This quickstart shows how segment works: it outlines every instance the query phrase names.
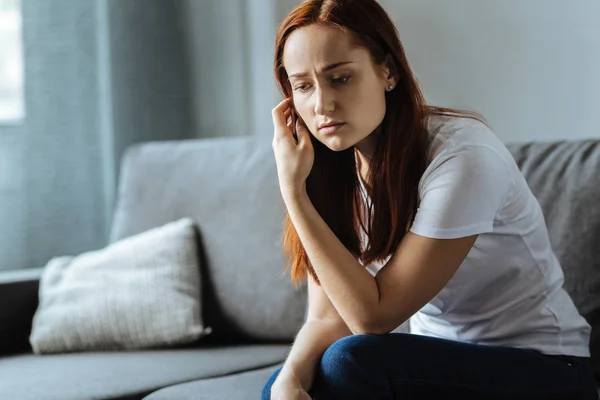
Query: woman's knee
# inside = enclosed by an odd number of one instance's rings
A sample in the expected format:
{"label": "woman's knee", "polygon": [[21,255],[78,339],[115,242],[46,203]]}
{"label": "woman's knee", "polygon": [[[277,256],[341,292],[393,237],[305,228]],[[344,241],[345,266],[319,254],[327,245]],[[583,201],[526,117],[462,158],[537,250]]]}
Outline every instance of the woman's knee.
{"label": "woman's knee", "polygon": [[322,356],[320,361],[316,389],[317,393],[321,392],[330,394],[331,398],[361,398],[359,393],[365,390],[376,390],[380,392],[385,391],[383,387],[385,384],[375,368],[376,360],[369,356],[367,349],[373,345],[377,345],[378,335],[352,335],[338,340],[328,347]]}
{"label": "woman's knee", "polygon": [[281,371],[280,367],[267,381],[264,386],[262,391],[261,400],[270,400],[271,398],[271,388],[278,376]]}
{"label": "woman's knee", "polygon": [[319,366],[321,377],[324,381],[330,382],[333,380],[347,379],[349,374],[347,373],[357,366],[353,356],[362,341],[361,335],[352,335],[340,339],[331,344],[323,354],[321,358]]}
{"label": "woman's knee", "polygon": [[358,334],[349,336],[339,339],[331,345],[329,347],[324,353],[323,358],[327,361],[339,359],[343,355],[351,359],[359,361],[364,357],[372,358],[375,354],[376,350],[386,345],[382,342],[386,339],[386,335],[362,334]]}

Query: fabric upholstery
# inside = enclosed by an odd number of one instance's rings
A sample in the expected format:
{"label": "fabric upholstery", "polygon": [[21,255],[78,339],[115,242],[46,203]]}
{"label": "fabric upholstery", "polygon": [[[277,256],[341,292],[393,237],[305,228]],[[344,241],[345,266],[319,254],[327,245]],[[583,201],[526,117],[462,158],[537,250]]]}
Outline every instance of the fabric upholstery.
{"label": "fabric upholstery", "polygon": [[34,317],[30,341],[35,354],[43,354],[82,351],[129,350],[171,346],[195,341],[208,333],[202,323],[200,308],[200,283],[197,240],[193,221],[187,217],[118,241],[103,249],[85,253],[75,257],[67,256],[54,258],[47,265],[42,276],[39,293],[40,303]]}
{"label": "fabric upholstery", "polygon": [[600,382],[600,141],[595,140],[542,143],[512,144],[509,148],[543,210],[553,248],[562,265],[565,277],[564,287],[571,296],[578,309],[592,327],[591,340],[591,349],[596,379]]}
{"label": "fabric upholstery", "polygon": [[155,392],[144,398],[144,400],[224,400],[255,400],[260,398],[261,391],[267,381],[277,369],[281,368],[282,364],[259,369],[234,375],[202,380],[171,386]]}
{"label": "fabric upholstery", "polygon": [[239,137],[149,143],[135,146],[127,152],[122,166],[117,206],[111,233],[111,242],[185,216],[192,218],[198,225],[204,254],[202,275],[205,282],[204,313],[206,323],[213,328],[212,337],[291,341],[303,322],[306,300],[306,288],[295,291],[284,271],[286,265],[282,247],[282,226],[285,207],[279,191],[276,169],[270,140],[253,137]]}
{"label": "fabric upholstery", "polygon": [[[302,322],[306,305],[305,291],[294,292],[286,278],[274,279],[282,269],[280,232],[283,204],[278,199],[277,179],[269,141],[259,144],[250,138],[238,138],[159,143],[137,146],[128,153],[123,166],[119,200],[112,232],[112,242],[190,214],[199,226],[205,251],[208,288],[212,288],[205,301],[207,316],[216,332],[234,337],[253,336],[267,339],[292,338]],[[272,347],[273,353],[260,346],[219,348],[210,353],[203,349],[140,352],[136,353],[76,354],[38,357],[31,355],[0,358],[0,398],[36,399],[117,398],[133,393],[151,394],[146,399],[255,399],[269,377],[279,366],[268,367],[284,360],[289,344]],[[553,247],[563,267],[566,287],[580,311],[592,326],[592,356],[597,379],[599,367],[600,237],[600,140],[571,142],[513,144],[509,147],[543,209]],[[256,370],[228,376],[222,375],[256,368]]]}
{"label": "fabric upholstery", "polygon": [[206,348],[127,352],[77,353],[37,356],[32,354],[7,357],[0,359],[0,399],[29,400],[71,400],[94,399],[139,399],[156,390],[171,385],[199,379],[225,375],[276,364],[284,360],[289,349],[288,345],[257,345],[253,346],[234,346]]}

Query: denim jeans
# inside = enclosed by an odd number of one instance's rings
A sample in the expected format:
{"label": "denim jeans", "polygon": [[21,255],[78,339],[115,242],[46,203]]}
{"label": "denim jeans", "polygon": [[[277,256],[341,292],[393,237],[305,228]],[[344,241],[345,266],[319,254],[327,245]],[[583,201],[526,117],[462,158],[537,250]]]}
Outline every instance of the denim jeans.
{"label": "denim jeans", "polygon": [[[312,398],[318,400],[380,400],[403,399],[475,399],[480,400],[561,399],[597,400],[598,396],[589,358],[546,355],[533,350],[474,344],[403,333],[391,333],[383,335],[353,335],[338,340],[325,351],[317,368],[313,386],[309,392]],[[262,393],[262,400],[269,400],[271,387],[280,371],[279,369],[267,382]]]}

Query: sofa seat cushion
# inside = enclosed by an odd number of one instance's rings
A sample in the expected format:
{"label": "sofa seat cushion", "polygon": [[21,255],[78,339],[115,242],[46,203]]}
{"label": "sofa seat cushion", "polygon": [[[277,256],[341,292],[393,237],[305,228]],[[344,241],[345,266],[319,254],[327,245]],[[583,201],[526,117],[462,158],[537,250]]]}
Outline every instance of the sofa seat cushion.
{"label": "sofa seat cushion", "polygon": [[202,380],[171,386],[155,392],[144,398],[144,400],[218,400],[224,399],[231,400],[254,400],[259,399],[263,388],[267,381],[277,369],[281,368],[282,363],[274,366],[228,376]]}
{"label": "sofa seat cushion", "polygon": [[133,352],[77,353],[38,356],[33,354],[16,355],[0,359],[0,399],[39,400],[123,399],[139,399],[156,390],[167,386],[204,378],[216,377],[263,367],[282,362],[288,353],[289,345],[281,344],[272,345],[252,345],[182,349],[137,351]]}
{"label": "sofa seat cushion", "polygon": [[[205,379],[171,386],[161,389],[147,396],[143,400],[250,400],[259,399],[262,392],[263,388],[267,381],[284,364],[283,363],[268,367],[221,377]],[[598,387],[598,393],[600,397],[600,387]]]}

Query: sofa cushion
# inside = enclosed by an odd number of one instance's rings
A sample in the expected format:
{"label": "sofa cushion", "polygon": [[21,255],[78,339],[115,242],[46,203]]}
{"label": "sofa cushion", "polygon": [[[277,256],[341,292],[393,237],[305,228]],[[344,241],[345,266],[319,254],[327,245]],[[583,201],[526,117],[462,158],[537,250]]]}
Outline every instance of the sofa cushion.
{"label": "sofa cushion", "polygon": [[134,146],[127,151],[122,165],[117,204],[111,234],[112,242],[188,215],[198,224],[204,254],[202,261],[204,322],[213,328],[213,333],[205,339],[225,338],[291,341],[303,323],[306,303],[306,290],[294,290],[289,278],[283,274],[285,265],[282,243],[282,226],[285,207],[279,192],[276,167],[270,139],[251,137],[237,137],[148,143]]}
{"label": "sofa cushion", "polygon": [[564,287],[571,296],[578,309],[592,327],[591,340],[592,363],[597,381],[600,381],[600,140],[585,140],[544,143],[513,144],[508,146],[540,204],[544,214],[553,248],[562,265],[565,277]]}
{"label": "sofa cushion", "polygon": [[39,356],[30,354],[0,358],[0,399],[37,400],[127,399],[139,399],[156,390],[171,385],[199,379],[220,376],[263,367],[283,362],[290,347],[286,345],[255,345],[253,346],[237,346],[128,352],[78,353]]}
{"label": "sofa cushion", "polygon": [[[264,386],[268,379],[284,364],[279,364],[269,367],[222,377],[201,380],[170,386],[157,391],[144,398],[143,400],[247,400],[259,399]],[[600,386],[598,392],[600,396]]]}
{"label": "sofa cushion", "polygon": [[229,376],[201,380],[172,386],[157,391],[144,398],[144,400],[226,400],[255,400],[260,398],[262,390],[267,381],[282,365],[278,365],[259,369]]}
{"label": "sofa cushion", "polygon": [[92,251],[76,256],[56,257],[48,262],[40,281],[39,306],[34,318],[30,340],[35,354],[43,354],[82,351],[131,350],[173,346],[198,340],[209,332],[202,324],[200,308],[200,282],[196,233],[193,221],[184,218],[125,239],[100,250]]}

